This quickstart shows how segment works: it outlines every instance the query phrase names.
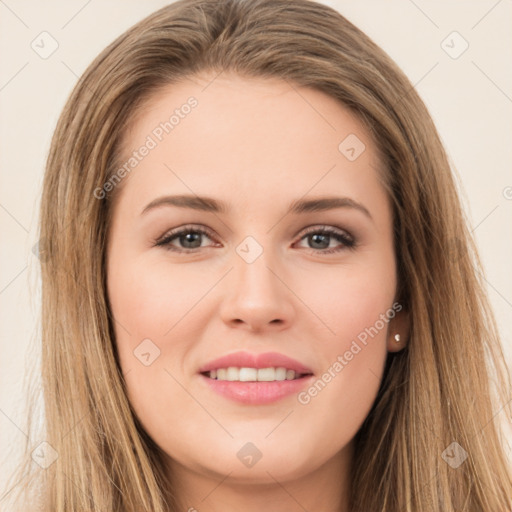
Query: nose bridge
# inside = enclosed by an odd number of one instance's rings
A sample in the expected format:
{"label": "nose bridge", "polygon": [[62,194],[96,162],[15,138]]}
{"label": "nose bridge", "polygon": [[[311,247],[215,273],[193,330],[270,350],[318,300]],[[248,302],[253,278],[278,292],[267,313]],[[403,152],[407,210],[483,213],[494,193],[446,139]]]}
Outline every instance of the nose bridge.
{"label": "nose bridge", "polygon": [[279,276],[279,270],[280,266],[277,260],[276,252],[260,243],[254,237],[246,237],[236,248],[236,253],[234,257],[234,268],[231,274],[231,280],[227,288],[227,296],[223,306],[223,316],[225,321],[238,323],[242,322],[252,328],[260,328],[272,322],[281,324],[290,322],[293,312],[293,306],[290,300],[290,292]]}
{"label": "nose bridge", "polygon": [[276,275],[271,269],[279,266],[274,255],[275,252],[266,244],[266,248],[254,238],[248,235],[236,248],[237,257],[235,260],[235,275],[237,291],[243,295],[253,296],[256,298],[261,295],[265,295],[267,301],[272,299],[273,296],[281,294],[279,289],[282,285]]}

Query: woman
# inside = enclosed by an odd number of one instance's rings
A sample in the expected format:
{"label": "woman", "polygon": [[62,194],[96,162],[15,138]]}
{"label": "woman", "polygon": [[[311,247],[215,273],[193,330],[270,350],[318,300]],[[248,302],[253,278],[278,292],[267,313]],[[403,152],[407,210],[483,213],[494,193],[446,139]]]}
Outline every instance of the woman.
{"label": "woman", "polygon": [[492,412],[507,403],[511,386],[494,322],[477,272],[479,261],[465,222],[445,153],[428,112],[409,81],[384,52],[336,11],[311,1],[262,0],[250,1],[181,0],[164,8],[134,26],[102,52],[80,79],[59,120],[48,159],[41,214],[43,297],[43,371],[48,445],[56,454],[42,472],[42,511],[100,510],[141,511],[271,509],[275,511],[456,511],[510,510],[512,481]]}

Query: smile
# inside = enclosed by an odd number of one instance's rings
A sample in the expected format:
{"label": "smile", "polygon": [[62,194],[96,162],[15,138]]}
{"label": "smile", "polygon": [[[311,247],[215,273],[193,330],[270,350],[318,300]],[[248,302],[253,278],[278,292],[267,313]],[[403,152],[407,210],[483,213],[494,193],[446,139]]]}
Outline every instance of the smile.
{"label": "smile", "polygon": [[202,373],[211,379],[230,381],[251,382],[269,382],[276,381],[295,380],[309,374],[297,373],[292,369],[288,369],[284,367],[270,367],[264,368],[240,367],[227,367]]}

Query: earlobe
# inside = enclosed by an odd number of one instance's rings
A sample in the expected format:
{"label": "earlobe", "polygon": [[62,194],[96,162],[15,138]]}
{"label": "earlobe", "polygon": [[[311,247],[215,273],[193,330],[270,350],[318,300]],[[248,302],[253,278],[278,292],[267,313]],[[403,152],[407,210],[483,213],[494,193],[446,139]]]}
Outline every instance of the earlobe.
{"label": "earlobe", "polygon": [[402,310],[402,311],[396,313],[395,317],[389,321],[388,332],[387,347],[389,352],[397,352],[403,349],[408,344],[410,328],[409,321],[409,315],[407,311]]}

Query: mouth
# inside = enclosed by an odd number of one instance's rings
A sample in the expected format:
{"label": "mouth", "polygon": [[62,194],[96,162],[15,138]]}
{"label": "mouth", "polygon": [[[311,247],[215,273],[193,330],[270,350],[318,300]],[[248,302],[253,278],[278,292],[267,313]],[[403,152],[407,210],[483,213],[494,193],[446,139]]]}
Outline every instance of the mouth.
{"label": "mouth", "polygon": [[207,389],[230,400],[248,405],[262,405],[277,402],[298,393],[313,381],[313,371],[302,363],[281,353],[269,352],[256,354],[243,351],[228,354],[204,365],[197,370]]}
{"label": "mouth", "polygon": [[269,352],[256,354],[239,350],[238,352],[230,353],[207,363],[198,369],[198,372],[212,379],[247,382],[292,380],[307,375],[313,374],[312,370],[303,364],[296,360],[283,354],[276,352]]}
{"label": "mouth", "polygon": [[244,367],[232,367],[220,368],[202,372],[200,373],[211,380],[238,382],[275,382],[297,380],[314,375],[310,372],[301,372],[285,367],[268,367],[264,368]]}
{"label": "mouth", "polygon": [[[198,374],[208,390],[229,400],[247,406],[261,406],[279,402],[289,397],[296,395],[308,386],[312,384],[313,374],[309,373],[305,374],[297,373],[293,370],[282,367],[273,368],[230,367],[202,372]],[[261,380],[253,380],[256,374],[256,379],[261,378]]]}

